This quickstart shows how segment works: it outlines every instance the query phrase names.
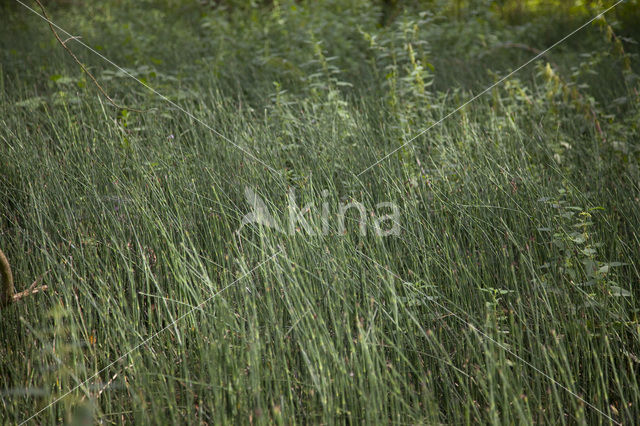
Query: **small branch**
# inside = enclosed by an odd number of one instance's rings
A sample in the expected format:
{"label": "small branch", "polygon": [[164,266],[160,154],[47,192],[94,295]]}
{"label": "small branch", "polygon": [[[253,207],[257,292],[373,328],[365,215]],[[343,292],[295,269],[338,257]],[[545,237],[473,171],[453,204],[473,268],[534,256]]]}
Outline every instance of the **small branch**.
{"label": "small branch", "polygon": [[25,297],[48,289],[48,285],[44,285],[38,286],[39,282],[49,273],[49,270],[36,279],[27,290],[14,294],[12,297],[13,303]]}
{"label": "small branch", "polygon": [[64,46],[65,45],[66,47],[66,43],[71,40],[76,40],[82,38],[79,36],[72,36],[68,38],[62,42]]}
{"label": "small branch", "polygon": [[26,290],[22,292],[14,294],[13,297],[13,302],[15,302],[25,297],[48,289],[48,285],[41,285],[43,286],[34,287],[36,288]]}
{"label": "small branch", "polygon": [[52,23],[45,9],[40,0],[35,0],[42,12],[52,32],[59,43],[82,69],[86,75],[88,75],[100,92],[112,105],[119,109],[125,109],[137,112],[144,112],[142,111],[119,105],[109,96],[90,71],[86,67],[66,45],[68,41],[77,39],[80,37],[74,36],[70,37],[66,40],[63,41],[52,24]]}

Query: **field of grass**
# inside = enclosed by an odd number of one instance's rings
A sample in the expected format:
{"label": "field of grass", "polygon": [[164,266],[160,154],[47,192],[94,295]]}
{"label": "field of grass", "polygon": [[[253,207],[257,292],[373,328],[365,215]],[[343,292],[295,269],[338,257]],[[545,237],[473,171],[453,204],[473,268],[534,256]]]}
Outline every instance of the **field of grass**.
{"label": "field of grass", "polygon": [[[11,262],[17,292],[37,281],[49,287],[0,310],[0,423],[281,424],[303,423],[420,424],[635,424],[640,416],[640,79],[634,29],[609,12],[545,54],[540,53],[608,7],[578,8],[566,15],[534,13],[514,23],[483,2],[411,2],[388,14],[376,0],[221,2],[112,0],[49,6],[51,20],[78,39],[66,43],[118,105],[112,105],[57,42],[45,21],[18,3],[0,6],[0,247]],[[640,6],[634,1],[620,5],[628,16]],[[538,59],[509,76],[538,53]]]}

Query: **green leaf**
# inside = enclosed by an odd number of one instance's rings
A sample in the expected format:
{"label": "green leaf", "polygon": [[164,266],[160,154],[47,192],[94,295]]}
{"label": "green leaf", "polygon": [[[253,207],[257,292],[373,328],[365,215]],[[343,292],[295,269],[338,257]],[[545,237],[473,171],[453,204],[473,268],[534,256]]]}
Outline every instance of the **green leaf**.
{"label": "green leaf", "polygon": [[610,288],[611,295],[615,297],[630,297],[633,295],[629,291],[620,287],[615,285],[611,285]]}
{"label": "green leaf", "polygon": [[580,244],[584,243],[586,240],[585,236],[583,234],[573,233],[570,236],[571,241],[576,242],[574,243]]}
{"label": "green leaf", "polygon": [[15,106],[20,107],[25,107],[30,109],[34,109],[44,104],[45,104],[45,100],[43,97],[37,96],[35,97],[29,98],[25,100],[15,103]]}

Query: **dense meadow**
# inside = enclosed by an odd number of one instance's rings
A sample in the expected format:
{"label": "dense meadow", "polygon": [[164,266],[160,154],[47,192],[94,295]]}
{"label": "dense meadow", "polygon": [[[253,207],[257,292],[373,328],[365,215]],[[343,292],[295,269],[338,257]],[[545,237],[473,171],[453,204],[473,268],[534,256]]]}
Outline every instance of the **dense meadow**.
{"label": "dense meadow", "polygon": [[44,2],[60,38],[90,74],[86,73],[53,35],[36,2],[0,1],[0,247],[10,261],[18,292],[34,284],[48,287],[0,310],[0,423],[281,424],[305,423],[474,424],[635,424],[640,416],[640,67],[640,1],[625,1],[599,16],[616,2],[570,1],[449,1],[299,0],[247,1],[129,0]]}

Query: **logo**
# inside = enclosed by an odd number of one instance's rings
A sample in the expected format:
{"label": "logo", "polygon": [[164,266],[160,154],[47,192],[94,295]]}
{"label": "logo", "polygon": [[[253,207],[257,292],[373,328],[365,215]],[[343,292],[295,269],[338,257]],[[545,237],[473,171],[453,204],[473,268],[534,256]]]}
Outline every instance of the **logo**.
{"label": "logo", "polygon": [[[311,202],[301,208],[298,206],[294,189],[290,189],[287,195],[287,221],[278,221],[270,212],[265,201],[252,188],[247,186],[244,191],[246,201],[252,210],[243,216],[238,232],[248,225],[252,224],[272,229],[286,234],[293,235],[304,232],[308,235],[329,235],[333,232],[337,235],[344,235],[348,233],[348,224],[354,223],[360,234],[365,237],[368,231],[379,237],[400,235],[400,210],[397,205],[391,202],[383,202],[376,204],[375,209],[368,211],[364,204],[354,200],[338,204],[336,209],[332,210],[327,199],[330,191],[326,190],[321,191],[322,204],[318,214],[315,203]],[[351,217],[356,214],[357,218]]]}

